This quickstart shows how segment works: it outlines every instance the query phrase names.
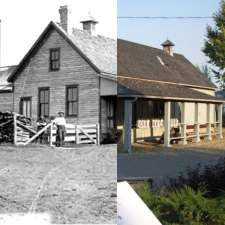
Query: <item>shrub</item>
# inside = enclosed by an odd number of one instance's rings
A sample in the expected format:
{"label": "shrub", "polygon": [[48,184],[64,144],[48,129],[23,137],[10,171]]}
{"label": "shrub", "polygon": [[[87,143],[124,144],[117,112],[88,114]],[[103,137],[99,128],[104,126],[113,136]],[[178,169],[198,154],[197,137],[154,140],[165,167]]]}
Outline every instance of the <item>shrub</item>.
{"label": "shrub", "polygon": [[190,168],[187,168],[186,174],[182,173],[176,178],[169,178],[169,179],[166,185],[167,189],[172,191],[183,188],[183,187],[188,186],[197,191],[198,190],[205,189],[206,191],[204,195],[204,196],[209,197],[215,197],[221,195],[225,190],[225,158],[218,160],[218,162],[214,165],[210,165],[202,167],[200,164],[195,168],[194,169]]}
{"label": "shrub", "polygon": [[220,198],[210,199],[205,197],[205,192],[202,190],[193,190],[191,187],[185,186],[181,189],[175,191],[153,192],[146,183],[138,192],[140,196],[149,208],[152,210],[162,223],[164,225],[225,225],[225,209],[224,205],[225,201],[225,195],[220,196]]}

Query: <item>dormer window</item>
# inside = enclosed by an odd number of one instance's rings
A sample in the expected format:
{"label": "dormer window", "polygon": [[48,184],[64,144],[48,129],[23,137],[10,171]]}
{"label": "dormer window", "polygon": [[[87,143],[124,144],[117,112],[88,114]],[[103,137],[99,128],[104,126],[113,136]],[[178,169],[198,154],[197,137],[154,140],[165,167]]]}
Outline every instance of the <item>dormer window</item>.
{"label": "dormer window", "polygon": [[52,48],[54,49],[50,49],[50,53],[49,70],[52,71],[56,71],[60,69],[60,48]]}

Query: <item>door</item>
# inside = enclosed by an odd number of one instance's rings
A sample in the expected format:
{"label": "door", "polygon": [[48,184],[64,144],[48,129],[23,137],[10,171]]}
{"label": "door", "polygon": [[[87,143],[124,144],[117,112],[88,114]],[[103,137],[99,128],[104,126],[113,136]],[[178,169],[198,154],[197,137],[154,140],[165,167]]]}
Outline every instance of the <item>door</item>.
{"label": "door", "polygon": [[20,114],[23,115],[28,118],[31,118],[31,97],[22,97],[20,101]]}

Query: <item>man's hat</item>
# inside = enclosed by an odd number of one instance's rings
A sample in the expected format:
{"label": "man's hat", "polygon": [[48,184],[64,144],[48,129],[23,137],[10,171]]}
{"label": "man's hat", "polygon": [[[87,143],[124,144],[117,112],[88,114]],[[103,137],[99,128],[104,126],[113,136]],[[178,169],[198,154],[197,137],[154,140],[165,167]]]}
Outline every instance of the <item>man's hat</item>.
{"label": "man's hat", "polygon": [[59,111],[58,114],[58,115],[63,114],[64,116],[64,112],[63,111]]}

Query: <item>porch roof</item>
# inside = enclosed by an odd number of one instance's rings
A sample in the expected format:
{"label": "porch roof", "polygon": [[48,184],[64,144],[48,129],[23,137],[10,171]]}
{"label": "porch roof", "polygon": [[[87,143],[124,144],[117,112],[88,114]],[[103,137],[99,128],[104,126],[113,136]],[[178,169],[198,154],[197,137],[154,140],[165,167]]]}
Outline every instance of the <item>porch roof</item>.
{"label": "porch roof", "polygon": [[118,79],[118,97],[123,97],[121,98],[130,97],[138,97],[155,99],[174,100],[178,101],[201,102],[221,103],[225,102],[225,98],[220,98],[213,96],[197,91],[192,88],[185,86],[177,84],[172,84],[154,81],[149,81],[137,79],[124,78],[120,77]]}

